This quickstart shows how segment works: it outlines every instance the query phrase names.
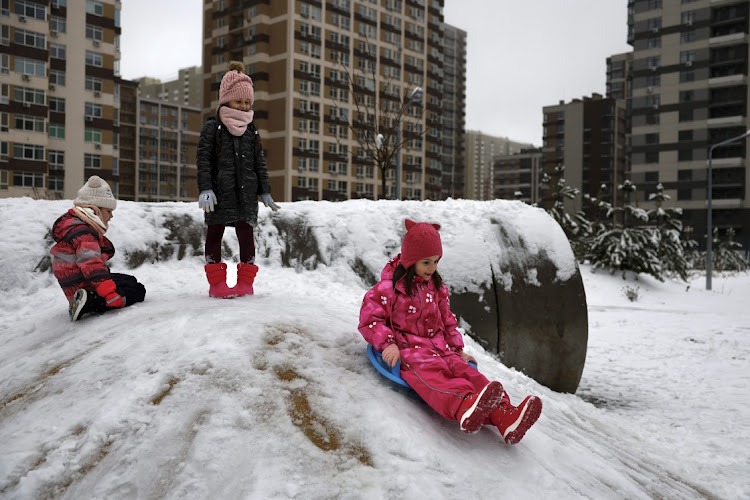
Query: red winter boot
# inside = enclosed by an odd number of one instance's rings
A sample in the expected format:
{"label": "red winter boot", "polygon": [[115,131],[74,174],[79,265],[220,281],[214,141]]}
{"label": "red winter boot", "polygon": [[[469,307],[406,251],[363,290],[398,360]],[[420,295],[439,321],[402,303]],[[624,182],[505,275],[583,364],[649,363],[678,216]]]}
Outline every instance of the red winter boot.
{"label": "red winter boot", "polygon": [[252,264],[244,263],[238,263],[237,279],[237,283],[233,290],[237,296],[251,295],[254,293],[252,284],[258,271],[258,267]]}
{"label": "red winter boot", "polygon": [[489,414],[490,421],[497,427],[507,444],[514,444],[519,442],[531,426],[536,422],[540,415],[542,410],[542,400],[535,396],[529,396],[516,408],[508,402],[504,402]]}
{"label": "red winter boot", "polygon": [[233,291],[227,286],[226,281],[227,266],[223,263],[216,263],[214,264],[208,264],[204,267],[209,284],[210,284],[209,295],[216,298],[232,298],[237,296],[236,292]]}
{"label": "red winter boot", "polygon": [[471,394],[464,399],[456,413],[456,417],[460,424],[461,430],[466,433],[472,433],[478,431],[482,426],[491,411],[499,406],[504,392],[502,385],[498,381],[493,381],[486,385],[479,394]]}

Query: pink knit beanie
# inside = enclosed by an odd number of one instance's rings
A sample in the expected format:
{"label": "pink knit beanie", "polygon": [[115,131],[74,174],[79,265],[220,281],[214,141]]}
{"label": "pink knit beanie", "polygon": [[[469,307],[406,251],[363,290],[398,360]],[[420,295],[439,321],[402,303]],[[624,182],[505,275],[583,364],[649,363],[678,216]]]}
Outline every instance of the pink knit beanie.
{"label": "pink knit beanie", "polygon": [[226,104],[233,100],[244,99],[250,99],[251,105],[254,101],[254,91],[252,81],[250,77],[244,73],[245,67],[243,63],[238,61],[231,61],[229,64],[229,70],[223,77],[221,81],[219,95],[219,106]]}
{"label": "pink knit beanie", "polygon": [[439,224],[422,223],[417,223],[407,219],[404,224],[407,230],[402,242],[400,263],[407,269],[421,259],[435,255],[442,256],[443,253],[440,235],[437,231],[441,228]]}

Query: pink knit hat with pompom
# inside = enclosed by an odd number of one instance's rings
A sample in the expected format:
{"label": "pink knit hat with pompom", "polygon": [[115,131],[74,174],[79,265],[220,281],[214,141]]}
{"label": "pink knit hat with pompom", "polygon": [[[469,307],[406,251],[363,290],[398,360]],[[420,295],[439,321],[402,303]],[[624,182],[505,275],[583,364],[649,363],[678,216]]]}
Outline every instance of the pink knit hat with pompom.
{"label": "pink knit hat with pompom", "polygon": [[231,61],[229,64],[229,70],[223,77],[221,81],[219,93],[219,106],[226,104],[233,100],[246,99],[250,99],[252,105],[254,101],[254,92],[252,80],[248,75],[244,73],[245,67],[243,63],[238,61]]}
{"label": "pink knit hat with pompom", "polygon": [[407,269],[421,259],[437,255],[441,257],[443,253],[441,241],[441,238],[438,232],[440,228],[440,224],[418,223],[407,219],[404,224],[407,230],[402,242],[400,263]]}

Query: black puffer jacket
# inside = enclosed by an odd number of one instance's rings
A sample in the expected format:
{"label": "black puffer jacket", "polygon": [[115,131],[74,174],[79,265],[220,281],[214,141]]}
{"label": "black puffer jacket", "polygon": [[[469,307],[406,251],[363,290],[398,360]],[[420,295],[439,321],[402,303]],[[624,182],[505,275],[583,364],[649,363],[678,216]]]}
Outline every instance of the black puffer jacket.
{"label": "black puffer jacket", "polygon": [[197,153],[197,178],[199,193],[212,188],[218,200],[214,211],[205,213],[205,222],[209,225],[219,224],[230,225],[238,221],[244,221],[254,226],[257,225],[258,205],[258,196],[263,193],[270,193],[269,178],[260,136],[255,126],[251,121],[242,137],[233,136],[217,117],[210,117],[204,125],[200,137]]}

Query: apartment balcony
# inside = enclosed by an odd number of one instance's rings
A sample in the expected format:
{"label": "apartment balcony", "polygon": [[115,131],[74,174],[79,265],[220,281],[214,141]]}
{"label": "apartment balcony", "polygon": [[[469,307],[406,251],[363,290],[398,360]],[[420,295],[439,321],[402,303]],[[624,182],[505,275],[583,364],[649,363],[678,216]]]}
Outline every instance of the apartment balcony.
{"label": "apartment balcony", "polygon": [[719,168],[744,167],[745,159],[741,157],[731,157],[727,158],[712,158],[712,168],[716,169]]}
{"label": "apartment balcony", "polygon": [[739,85],[743,85],[747,83],[747,76],[743,74],[736,74],[738,75],[733,75],[710,78],[708,81],[710,87],[717,87]]}
{"label": "apartment balcony", "polygon": [[710,128],[716,127],[735,126],[743,126],[745,123],[745,116],[729,116],[727,117],[711,118],[707,120],[707,126]]}
{"label": "apartment balcony", "polygon": [[745,33],[734,33],[726,35],[711,37],[709,40],[709,44],[711,48],[723,46],[728,45],[737,45],[749,42],[748,41],[748,35]]}

